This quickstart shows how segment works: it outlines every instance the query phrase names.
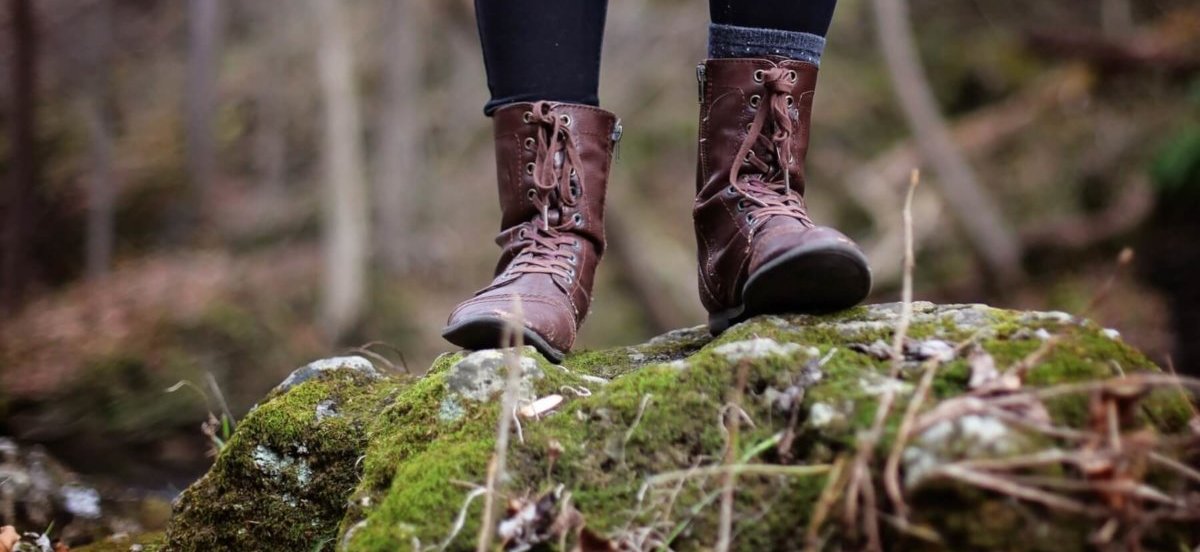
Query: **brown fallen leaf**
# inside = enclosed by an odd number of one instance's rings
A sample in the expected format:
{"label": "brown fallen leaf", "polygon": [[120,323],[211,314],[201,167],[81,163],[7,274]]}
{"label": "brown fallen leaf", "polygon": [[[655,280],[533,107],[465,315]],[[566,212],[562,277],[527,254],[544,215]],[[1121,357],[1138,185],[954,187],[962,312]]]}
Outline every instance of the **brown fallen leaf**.
{"label": "brown fallen leaf", "polygon": [[11,552],[16,543],[20,540],[20,536],[13,526],[4,526],[0,528],[0,552]]}

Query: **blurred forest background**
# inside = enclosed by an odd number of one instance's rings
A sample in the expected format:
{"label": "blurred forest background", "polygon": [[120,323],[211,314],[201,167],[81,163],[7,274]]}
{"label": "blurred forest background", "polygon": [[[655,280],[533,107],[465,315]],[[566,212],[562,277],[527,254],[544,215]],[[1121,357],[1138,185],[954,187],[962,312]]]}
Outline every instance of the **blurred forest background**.
{"label": "blurred forest background", "polygon": [[[198,428],[211,411],[237,418],[293,368],[312,359],[363,347],[417,373],[448,346],[438,335],[452,306],[490,280],[498,221],[490,122],[481,113],[487,94],[471,2],[467,0],[187,0],[5,0],[0,23],[0,119],[0,435],[43,445],[75,469],[159,489],[182,485],[206,467],[209,439]],[[901,202],[911,169],[924,170],[916,205],[916,298],[1082,312],[1165,364],[1200,375],[1200,7],[1194,0],[931,1],[842,0],[835,18],[815,100],[809,195],[816,219],[842,228],[868,250],[877,280],[872,302],[897,300],[902,254]],[[703,0],[614,0],[609,8],[600,100],[623,118],[625,131],[609,187],[611,250],[599,272],[595,307],[581,338],[580,348],[640,343],[656,333],[705,320],[697,298],[691,220],[697,112],[695,66],[705,52],[707,9]],[[163,392],[182,379],[203,392]]]}

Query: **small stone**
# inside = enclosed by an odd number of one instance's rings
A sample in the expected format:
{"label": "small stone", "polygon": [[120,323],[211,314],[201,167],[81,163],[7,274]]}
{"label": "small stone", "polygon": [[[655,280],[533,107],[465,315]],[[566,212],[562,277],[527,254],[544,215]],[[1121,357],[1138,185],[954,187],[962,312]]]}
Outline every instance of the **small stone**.
{"label": "small stone", "polygon": [[65,510],[74,515],[88,519],[96,519],[101,516],[100,495],[95,489],[80,485],[71,484],[60,487],[60,493]]}
{"label": "small stone", "polygon": [[815,428],[823,428],[831,424],[838,415],[837,411],[827,404],[819,402],[813,404],[810,409],[809,418],[809,423]]}
{"label": "small stone", "polygon": [[883,360],[890,359],[892,355],[892,347],[882,340],[878,339],[869,344],[853,344],[848,347],[852,350],[867,355],[879,360]]}
{"label": "small stone", "polygon": [[897,394],[906,394],[912,392],[912,385],[906,382],[896,379],[876,374],[865,378],[859,378],[859,385],[863,392],[872,396],[879,396],[889,392]]}
{"label": "small stone", "polygon": [[[485,402],[503,391],[506,385],[505,369],[507,364],[507,359],[502,351],[493,349],[473,352],[462,359],[452,366],[446,376],[446,384],[449,392],[469,401]],[[526,353],[521,355],[519,362],[522,372],[518,394],[518,400],[533,400],[533,380],[541,379],[543,375],[536,362],[529,354],[533,348],[526,348]]]}
{"label": "small stone", "polygon": [[1117,341],[1121,341],[1121,335],[1119,331],[1115,329],[1109,328],[1104,328],[1100,333],[1105,337],[1111,340]]}
{"label": "small stone", "polygon": [[929,360],[934,359],[943,362],[947,362],[952,361],[955,357],[955,351],[953,346],[946,342],[941,340],[932,339],[921,341],[911,341],[905,344],[905,355],[916,360]]}
{"label": "small stone", "polygon": [[1049,340],[1052,336],[1049,331],[1044,328],[1039,328],[1034,332],[1034,336],[1038,339],[1044,341]]}
{"label": "small stone", "polygon": [[330,399],[326,399],[317,404],[315,414],[318,422],[322,421],[327,418],[336,417],[339,415],[336,402]]}

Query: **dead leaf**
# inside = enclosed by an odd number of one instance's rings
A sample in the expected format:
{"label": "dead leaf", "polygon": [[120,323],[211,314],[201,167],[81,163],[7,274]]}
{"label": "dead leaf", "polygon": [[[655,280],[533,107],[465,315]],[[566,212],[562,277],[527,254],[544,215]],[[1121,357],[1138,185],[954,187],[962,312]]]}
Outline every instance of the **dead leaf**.
{"label": "dead leaf", "polygon": [[997,370],[994,357],[981,347],[977,347],[973,348],[968,358],[968,363],[970,367],[970,377],[968,385],[970,389],[974,390],[982,388],[994,382],[1000,378],[1000,372]]}
{"label": "dead leaf", "polygon": [[528,405],[522,407],[518,410],[518,414],[525,418],[537,418],[556,409],[562,404],[564,400],[563,396],[556,394],[552,394],[537,399]]}
{"label": "dead leaf", "polygon": [[573,552],[614,552],[618,550],[617,546],[613,542],[608,539],[595,534],[589,529],[585,527],[580,529],[577,546]]}
{"label": "dead leaf", "polygon": [[20,540],[20,536],[13,526],[4,526],[0,528],[0,552],[11,552],[16,543]]}

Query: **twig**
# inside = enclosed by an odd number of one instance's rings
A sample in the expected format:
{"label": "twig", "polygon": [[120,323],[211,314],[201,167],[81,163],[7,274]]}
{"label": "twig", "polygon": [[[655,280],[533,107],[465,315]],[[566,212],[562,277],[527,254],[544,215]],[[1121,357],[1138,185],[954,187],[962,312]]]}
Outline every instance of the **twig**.
{"label": "twig", "polygon": [[886,462],[884,474],[884,484],[895,509],[897,521],[902,526],[908,526],[908,507],[904,500],[899,478],[899,466],[902,451],[910,436],[916,417],[928,394],[935,376],[941,363],[935,358],[926,362],[925,371],[916,391],[909,403],[902,421],[896,438]]}
{"label": "twig", "polygon": [[1131,263],[1134,257],[1134,250],[1129,247],[1124,247],[1118,255],[1116,266],[1082,312],[1081,317],[1086,318],[1091,317],[1095,310],[1105,302],[1115,284],[1123,269]]}
{"label": "twig", "polygon": [[1001,477],[973,470],[957,464],[949,464],[936,469],[933,473],[947,476],[979,487],[1062,510],[1094,517],[1103,517],[1106,512],[1102,509],[1091,507],[1072,499],[1015,483]]}
{"label": "twig", "polygon": [[903,347],[911,321],[912,312],[913,274],[915,266],[913,235],[912,203],[920,178],[919,169],[912,169],[909,185],[903,209],[903,218],[905,242],[905,249],[903,265],[902,296],[901,313],[893,339],[892,366],[891,378],[896,378],[901,370],[904,357]]}
{"label": "twig", "polygon": [[1039,364],[1052,350],[1059,342],[1058,336],[1053,336],[1045,340],[1040,346],[1007,371],[1006,376],[1015,376],[1018,380],[1023,383],[1028,372]]}
{"label": "twig", "polygon": [[697,477],[707,477],[726,474],[743,475],[781,476],[800,477],[828,473],[832,466],[828,464],[819,464],[800,466],[789,466],[773,464],[734,464],[732,465],[722,465],[698,467],[693,469],[672,471],[654,475],[647,479],[647,484],[654,486],[675,482],[681,479],[689,479]]}
{"label": "twig", "polygon": [[[749,369],[749,363],[744,360],[740,363],[737,375],[737,380],[730,401],[730,405],[735,412],[727,422],[729,426],[727,443],[723,461],[723,467],[728,467],[734,464],[740,428],[741,416],[737,411],[741,410],[741,404]],[[732,538],[732,527],[734,492],[736,477],[735,472],[725,471],[723,483],[719,524],[718,539],[716,547],[717,552],[728,552]]]}
{"label": "twig", "polygon": [[[873,485],[869,469],[875,448],[883,432],[883,427],[895,401],[896,391],[894,386],[888,386],[879,403],[870,431],[859,441],[848,487],[848,493],[844,515],[848,526],[853,527],[858,517],[858,501],[861,495],[863,502],[863,522],[868,539],[867,549],[878,552],[882,547],[879,536],[874,489],[868,487]],[[919,182],[919,171],[914,169],[911,174],[909,187],[904,206],[905,240],[905,254],[901,312],[894,339],[890,376],[893,380],[899,376],[903,365],[903,345],[912,317],[912,283],[915,264],[912,240],[912,200]]]}
{"label": "twig", "polygon": [[522,372],[520,358],[523,347],[523,311],[519,297],[513,296],[513,314],[507,317],[503,332],[502,345],[509,345],[504,354],[507,367],[506,385],[499,416],[495,448],[489,468],[486,488],[487,494],[482,522],[476,548],[478,552],[488,552],[495,532],[496,486],[498,480],[503,480],[506,469],[506,458],[511,430],[512,413],[515,409]]}
{"label": "twig", "polygon": [[1158,463],[1168,468],[1176,471],[1182,474],[1200,484],[1200,471],[1190,467],[1176,460],[1163,455],[1157,452],[1151,451],[1148,455],[1151,461]]}

